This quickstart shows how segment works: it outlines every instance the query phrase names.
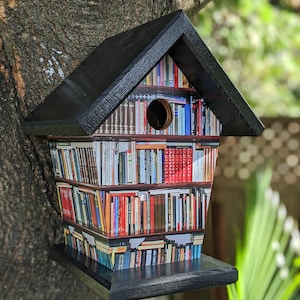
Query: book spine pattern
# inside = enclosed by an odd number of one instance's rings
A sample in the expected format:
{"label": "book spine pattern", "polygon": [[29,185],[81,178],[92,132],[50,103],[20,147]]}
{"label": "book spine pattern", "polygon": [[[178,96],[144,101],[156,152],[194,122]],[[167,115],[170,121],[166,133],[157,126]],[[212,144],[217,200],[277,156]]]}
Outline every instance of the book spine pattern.
{"label": "book spine pattern", "polygon": [[143,266],[157,265],[165,263],[179,262],[186,260],[199,259],[201,254],[204,234],[200,233],[173,235],[161,235],[158,240],[144,239],[140,240],[136,239],[116,239],[110,244],[94,237],[84,231],[75,229],[65,224],[64,231],[64,236],[66,245],[71,248],[84,255],[93,259],[111,270],[121,270],[131,268],[135,268]]}
{"label": "book spine pattern", "polygon": [[83,189],[63,183],[57,183],[58,195],[60,200],[61,212],[64,219],[88,227],[109,237],[122,237],[130,235],[135,235],[165,232],[175,232],[185,230],[197,230],[205,228],[206,218],[206,214],[209,203],[210,195],[210,188],[201,188],[166,190],[135,191],[98,192],[90,189]]}
{"label": "book spine pattern", "polygon": [[[95,131],[95,135],[100,134],[118,135],[129,134],[165,135],[182,135],[213,136],[219,136],[221,131],[221,125],[219,121],[210,109],[201,98],[177,96],[160,93],[137,93],[133,92],[112,114],[100,127],[99,129]],[[154,100],[159,98],[165,99],[170,103],[173,114],[173,120],[171,124],[167,129],[161,130],[157,130],[151,127],[147,120],[146,113],[148,105]],[[121,114],[124,118],[119,118]]]}
{"label": "book spine pattern", "polygon": [[[93,134],[91,142],[50,142],[49,146],[57,188],[58,199],[64,226],[65,245],[77,253],[87,256],[112,270],[118,270],[200,258],[214,172],[218,151],[218,141],[222,128],[221,123],[198,93],[192,87],[185,76],[170,56],[166,55],[149,73],[140,84],[114,111]],[[172,122],[166,129],[158,130],[151,127],[147,117],[149,103],[156,99],[164,99],[168,107],[167,118],[172,117]]]}
{"label": "book spine pattern", "polygon": [[[53,167],[55,176],[75,181],[97,185],[119,185],[173,183],[179,182],[183,183],[198,182],[211,182],[217,157],[218,148],[214,147],[212,148],[198,144],[192,143],[141,142],[132,141],[128,142],[102,141],[93,141],[93,148],[86,148],[78,143],[65,146],[58,143],[50,143],[50,151],[53,163]],[[63,158],[66,152],[70,153],[67,159],[68,163],[65,163]],[[74,155],[80,148],[80,155]]]}
{"label": "book spine pattern", "polygon": [[[151,70],[141,83],[140,86],[147,86],[151,89],[148,91],[141,91],[137,88],[128,96],[94,133],[96,135],[109,135],[138,134],[157,135],[161,134],[176,135],[203,135],[216,136],[220,135],[221,129],[221,125],[219,121],[206,104],[204,99],[198,97],[192,92],[192,88],[184,75],[168,54]],[[171,124],[167,129],[161,130],[156,130],[150,126],[147,120],[147,106],[154,100],[160,98],[165,99],[171,104],[173,115],[173,120]],[[154,92],[151,87],[162,87]],[[187,89],[191,91],[185,91],[180,93],[180,89]],[[168,92],[169,88],[173,88],[172,93]],[[173,93],[177,89],[179,93]]]}
{"label": "book spine pattern", "polygon": [[156,66],[148,73],[142,82],[142,84],[148,85],[152,85],[168,87],[183,88],[189,88],[191,87],[186,77],[178,67],[171,57],[167,54],[166,56],[162,58],[160,62],[158,62]]}
{"label": "book spine pattern", "polygon": [[50,142],[49,145],[53,166],[54,171],[54,175],[63,178],[80,182],[91,184],[99,184],[96,158],[94,152],[94,148],[92,143],[54,143]]}

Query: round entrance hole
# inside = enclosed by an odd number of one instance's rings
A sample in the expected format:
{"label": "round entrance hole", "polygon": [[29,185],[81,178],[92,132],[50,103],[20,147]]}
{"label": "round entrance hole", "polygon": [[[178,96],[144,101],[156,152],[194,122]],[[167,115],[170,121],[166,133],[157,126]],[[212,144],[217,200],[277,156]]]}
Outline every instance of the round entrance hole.
{"label": "round entrance hole", "polygon": [[159,130],[163,130],[170,126],[171,123],[173,119],[173,115],[171,107],[169,103],[166,99],[154,99],[149,105],[147,109],[147,119],[149,123],[154,129]]}

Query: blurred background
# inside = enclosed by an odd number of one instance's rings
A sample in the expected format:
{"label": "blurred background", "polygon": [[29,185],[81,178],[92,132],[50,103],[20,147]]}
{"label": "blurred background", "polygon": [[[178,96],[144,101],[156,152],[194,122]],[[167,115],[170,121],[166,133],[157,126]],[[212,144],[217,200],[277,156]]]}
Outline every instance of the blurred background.
{"label": "blurred background", "polygon": [[[205,236],[203,252],[235,266],[236,248],[238,238],[242,237],[245,224],[246,203],[245,186],[256,171],[267,165],[271,165],[273,170],[271,182],[272,189],[279,192],[280,200],[286,208],[287,215],[291,217],[298,223],[300,218],[300,146],[300,21],[300,0],[232,0],[225,3],[221,1],[213,1],[194,18],[193,22],[199,34],[208,46],[232,81],[238,88],[256,114],[262,121],[266,128],[261,137],[222,137],[214,180],[212,197],[209,210],[209,218]],[[196,291],[168,296],[172,300],[211,299],[224,300],[228,298],[225,286],[211,289]]]}

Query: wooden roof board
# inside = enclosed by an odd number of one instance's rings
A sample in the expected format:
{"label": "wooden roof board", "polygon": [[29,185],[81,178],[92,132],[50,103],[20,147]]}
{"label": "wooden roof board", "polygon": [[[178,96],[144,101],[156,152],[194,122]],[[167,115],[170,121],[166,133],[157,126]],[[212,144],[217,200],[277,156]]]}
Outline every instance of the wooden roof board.
{"label": "wooden roof board", "polygon": [[183,36],[169,52],[173,59],[189,80],[193,86],[202,96],[207,104],[221,122],[223,126],[222,135],[231,135],[238,136],[245,135],[256,136],[260,134],[264,127],[237,89],[232,83],[217,61],[213,56],[201,39],[198,38],[198,34],[194,31],[186,31]]}
{"label": "wooden roof board", "polygon": [[169,53],[199,93],[203,95],[207,103],[223,124],[222,135],[259,135],[264,128],[227,76],[203,42],[188,19],[181,10],[131,29],[107,39],[101,44],[50,94],[46,98],[24,121],[22,125],[25,133],[36,135],[91,135],[130,93],[165,54]]}

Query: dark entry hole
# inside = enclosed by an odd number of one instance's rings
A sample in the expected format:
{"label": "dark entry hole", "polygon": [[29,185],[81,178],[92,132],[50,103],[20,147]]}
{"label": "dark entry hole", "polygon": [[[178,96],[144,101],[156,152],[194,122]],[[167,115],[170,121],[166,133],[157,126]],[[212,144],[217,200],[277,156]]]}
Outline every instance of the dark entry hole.
{"label": "dark entry hole", "polygon": [[163,130],[167,128],[171,123],[173,119],[173,115],[171,107],[169,103],[166,99],[154,99],[149,105],[147,109],[147,119],[150,125],[155,129],[159,130]]}

